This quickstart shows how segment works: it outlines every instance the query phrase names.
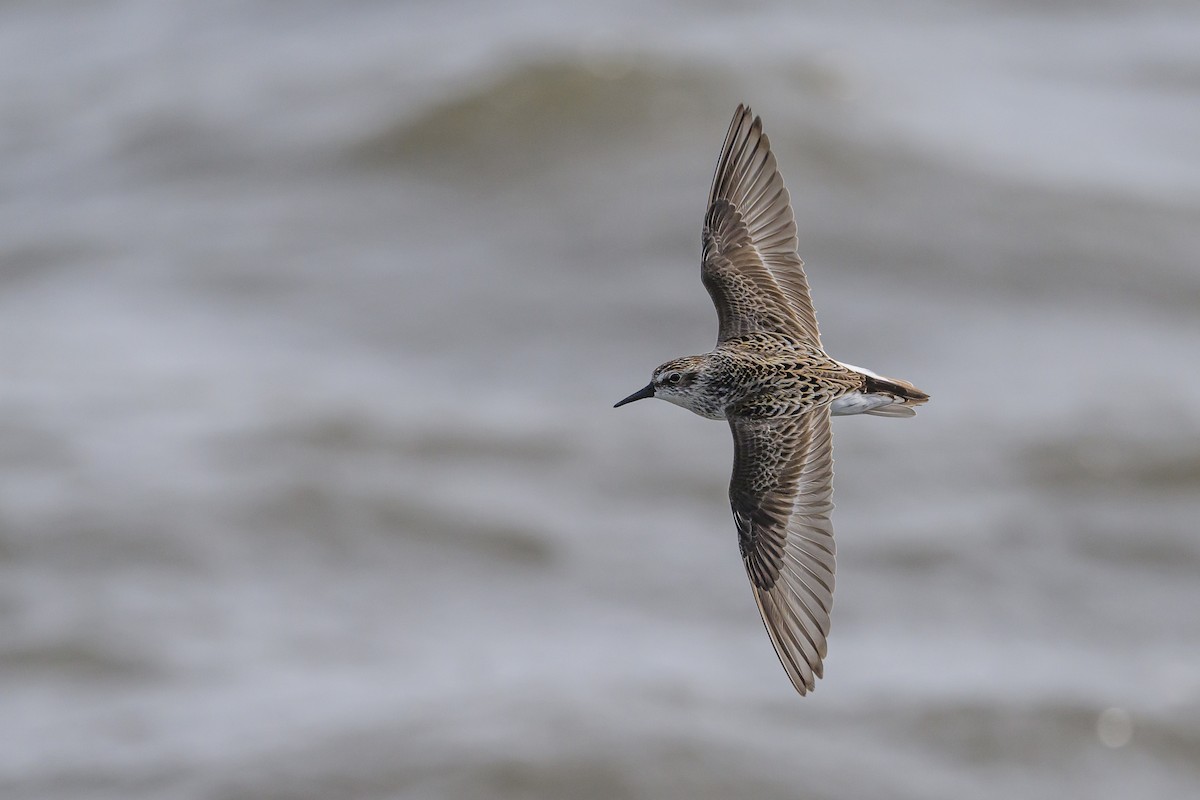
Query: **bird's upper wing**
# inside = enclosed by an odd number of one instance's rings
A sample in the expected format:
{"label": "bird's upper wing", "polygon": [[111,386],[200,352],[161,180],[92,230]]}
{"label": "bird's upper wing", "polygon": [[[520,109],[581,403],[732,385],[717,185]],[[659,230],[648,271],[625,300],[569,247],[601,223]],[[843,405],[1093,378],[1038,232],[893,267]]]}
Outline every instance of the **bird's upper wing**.
{"label": "bird's upper wing", "polygon": [[718,310],[720,342],[745,333],[768,331],[794,336],[820,348],[820,338],[802,262],[798,254],[795,218],[767,136],[762,131],[761,119],[753,116],[749,108],[739,105],[729,129],[713,179],[703,233],[702,279]]}
{"label": "bird's upper wing", "polygon": [[823,406],[796,417],[761,419],[730,418],[735,444],[735,458],[729,498],[739,536],[739,546],[765,626],[785,671],[801,695],[814,688],[815,679],[822,676],[834,586],[835,550],[830,516],[832,509],[832,455],[829,407]]}

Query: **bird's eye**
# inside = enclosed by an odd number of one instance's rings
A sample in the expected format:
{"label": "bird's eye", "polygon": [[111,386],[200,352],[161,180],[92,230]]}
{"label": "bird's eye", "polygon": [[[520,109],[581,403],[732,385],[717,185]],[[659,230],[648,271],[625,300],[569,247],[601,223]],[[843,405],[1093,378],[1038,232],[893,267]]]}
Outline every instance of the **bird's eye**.
{"label": "bird's eye", "polygon": [[667,375],[665,379],[666,383],[673,385],[677,385],[681,382],[682,378],[681,373],[677,372],[672,372]]}

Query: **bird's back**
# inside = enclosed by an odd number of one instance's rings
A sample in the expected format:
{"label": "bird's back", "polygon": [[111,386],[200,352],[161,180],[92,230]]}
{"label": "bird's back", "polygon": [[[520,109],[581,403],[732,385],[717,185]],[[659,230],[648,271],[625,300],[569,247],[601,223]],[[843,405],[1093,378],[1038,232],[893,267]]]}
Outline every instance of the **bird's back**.
{"label": "bird's back", "polygon": [[721,344],[714,353],[723,363],[721,369],[730,388],[727,415],[760,418],[786,416],[803,413],[862,387],[863,377],[825,354],[821,349],[800,341],[760,333],[731,339]]}

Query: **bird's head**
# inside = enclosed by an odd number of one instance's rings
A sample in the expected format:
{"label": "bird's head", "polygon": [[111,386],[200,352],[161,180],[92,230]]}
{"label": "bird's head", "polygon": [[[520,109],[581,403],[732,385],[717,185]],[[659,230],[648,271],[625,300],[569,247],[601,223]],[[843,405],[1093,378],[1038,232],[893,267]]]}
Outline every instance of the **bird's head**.
{"label": "bird's head", "polygon": [[646,386],[615,404],[618,407],[634,401],[651,397],[656,397],[688,409],[704,416],[712,416],[712,409],[708,409],[706,386],[706,362],[704,356],[690,356],[671,360],[654,369],[651,382]]}

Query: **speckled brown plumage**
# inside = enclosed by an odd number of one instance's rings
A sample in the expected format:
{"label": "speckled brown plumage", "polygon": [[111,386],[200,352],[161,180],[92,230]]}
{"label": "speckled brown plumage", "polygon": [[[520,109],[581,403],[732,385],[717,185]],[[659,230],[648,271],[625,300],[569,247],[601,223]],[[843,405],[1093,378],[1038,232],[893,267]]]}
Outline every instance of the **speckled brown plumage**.
{"label": "speckled brown plumage", "polygon": [[655,369],[651,383],[616,405],[655,395],[708,418],[729,420],[736,453],[729,493],[741,553],[763,621],[784,669],[801,695],[815,687],[827,649],[834,584],[835,550],[831,521],[832,503],[831,415],[910,416],[929,396],[904,381],[889,378],[831,359],[822,346],[803,265],[797,253],[796,225],[790,202],[760,119],[740,105],[729,129],[713,181],[703,230],[702,281],[718,311],[718,340],[714,351],[675,359]]}

